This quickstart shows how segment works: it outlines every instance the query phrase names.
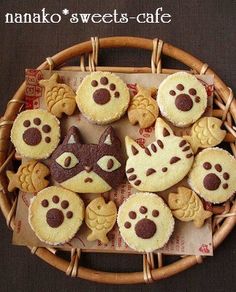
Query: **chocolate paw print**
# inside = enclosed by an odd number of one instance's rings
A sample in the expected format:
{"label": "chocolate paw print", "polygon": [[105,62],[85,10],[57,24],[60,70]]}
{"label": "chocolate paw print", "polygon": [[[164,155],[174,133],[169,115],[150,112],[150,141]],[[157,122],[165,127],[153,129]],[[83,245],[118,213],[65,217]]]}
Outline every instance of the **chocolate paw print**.
{"label": "chocolate paw print", "polygon": [[73,212],[69,210],[69,203],[67,200],[63,200],[60,204],[60,198],[56,195],[55,194],[52,198],[52,201],[50,204],[49,200],[46,199],[42,200],[41,204],[43,208],[49,208],[51,204],[52,203],[53,203],[54,207],[51,208],[47,211],[46,216],[46,220],[49,226],[53,228],[57,228],[61,226],[63,224],[65,216],[67,217],[65,218],[71,219],[73,216]]}
{"label": "chocolate paw print", "polygon": [[[147,217],[153,217],[155,218],[159,216],[159,211],[155,209],[152,211],[151,215],[148,216],[148,209],[144,206],[139,207],[139,212],[143,218],[140,218],[137,222],[137,213],[134,211],[130,211],[128,215],[131,220],[125,222],[124,227],[127,229],[132,228],[130,227],[134,228],[136,234],[139,238],[146,239],[153,237],[157,230],[156,223],[152,220]],[[130,221],[132,222],[133,219],[134,225],[131,224]]]}
{"label": "chocolate paw print", "polygon": [[175,106],[180,110],[185,112],[191,110],[194,104],[193,100],[193,98],[196,103],[199,103],[201,99],[197,94],[197,93],[196,89],[192,88],[191,87],[188,91],[184,86],[184,85],[180,83],[180,84],[177,85],[175,90],[170,90],[169,93],[172,96],[176,96],[175,101]]}
{"label": "chocolate paw print", "polygon": [[50,143],[51,142],[50,133],[52,129],[51,130],[51,126],[46,123],[43,123],[41,119],[38,116],[31,121],[27,119],[23,122],[23,126],[25,127],[25,130],[23,134],[23,138],[24,142],[28,145],[33,146],[40,144],[43,139],[46,143]]}
{"label": "chocolate paw print", "polygon": [[120,92],[118,91],[116,91],[116,85],[113,83],[109,83],[109,79],[108,78],[104,76],[105,77],[101,77],[99,82],[96,80],[92,80],[91,83],[92,87],[97,88],[95,87],[102,86],[102,88],[99,88],[94,91],[93,96],[94,101],[98,104],[103,105],[109,102],[112,96],[116,97],[114,98],[119,98],[120,96]]}
{"label": "chocolate paw print", "polygon": [[50,113],[44,110],[38,109],[33,109],[31,110],[26,110],[19,114],[14,122],[11,133],[11,139],[16,149],[19,154],[25,157],[37,159],[43,159],[49,157],[54,150],[57,146],[60,140],[60,133],[59,120],[54,116]]}
{"label": "chocolate paw print", "polygon": [[[222,183],[222,188],[225,189],[229,188],[228,187],[228,183],[225,181],[229,180],[230,176],[228,172],[224,172],[221,165],[219,164],[215,164],[214,166],[209,162],[204,162],[203,164],[203,168],[208,171],[210,172],[204,177],[203,182],[204,187],[208,190],[217,190],[221,185]],[[211,168],[216,170],[218,174],[211,172]]]}

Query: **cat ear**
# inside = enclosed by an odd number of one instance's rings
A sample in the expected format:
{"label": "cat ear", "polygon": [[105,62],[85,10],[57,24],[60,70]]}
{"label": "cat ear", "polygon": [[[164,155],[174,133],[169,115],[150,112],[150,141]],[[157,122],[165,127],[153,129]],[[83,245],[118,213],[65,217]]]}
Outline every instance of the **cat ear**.
{"label": "cat ear", "polygon": [[116,135],[114,130],[113,127],[109,126],[111,127],[106,128],[102,135],[101,136],[99,140],[99,144],[105,144],[111,146],[115,145],[119,147],[121,147],[121,143],[119,139]]}
{"label": "cat ear", "polygon": [[64,139],[62,144],[64,145],[71,144],[81,144],[80,142],[79,135],[79,131],[77,127],[73,126],[69,129],[69,130],[67,134]]}
{"label": "cat ear", "polygon": [[132,139],[130,137],[126,136],[125,138],[125,142],[126,150],[128,157],[136,155],[140,152],[142,151],[142,150],[141,146]]}
{"label": "cat ear", "polygon": [[155,134],[156,138],[166,137],[174,135],[173,131],[170,126],[166,123],[165,123],[163,119],[159,118],[157,118],[155,126]]}

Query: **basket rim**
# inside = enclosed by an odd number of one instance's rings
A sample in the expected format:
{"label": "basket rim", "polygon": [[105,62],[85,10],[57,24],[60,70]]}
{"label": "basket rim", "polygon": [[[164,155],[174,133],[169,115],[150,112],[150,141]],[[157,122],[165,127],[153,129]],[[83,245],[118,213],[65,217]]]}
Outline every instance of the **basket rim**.
{"label": "basket rim", "polygon": [[[7,152],[9,144],[11,126],[22,104],[21,104],[24,97],[25,83],[24,81],[8,104],[4,115],[1,119],[0,136],[0,166],[3,165],[7,157]],[[79,266],[76,275],[81,278],[92,281],[110,284],[128,284],[141,283],[145,282],[143,272],[123,273],[115,273],[99,271]],[[151,51],[153,48],[153,39],[124,36],[117,36],[115,37],[108,37],[99,39],[99,48],[119,48],[124,47],[139,48]],[[151,270],[151,279],[156,280],[166,278],[189,268],[200,261],[196,256],[188,256],[168,265]],[[175,59],[186,65],[195,71],[200,73],[205,64],[197,58],[188,53],[183,50],[173,46],[167,43],[163,43],[162,50],[162,54]],[[51,58],[56,68],[70,59],[93,52],[93,45],[92,41],[86,41],[75,45],[57,53]],[[34,253],[46,262],[62,271],[66,272],[70,263],[54,254],[47,249],[39,247],[34,250]],[[214,250],[225,239],[236,224],[236,218],[233,216],[225,219],[222,225],[213,235],[213,242]],[[12,208],[12,202],[9,201],[6,189],[6,178],[4,174],[0,174],[0,206],[3,214],[8,221]],[[214,75],[215,79],[215,87],[217,92],[221,97],[226,104],[231,91],[215,72],[207,66],[205,73]],[[234,121],[236,120],[236,100],[234,99],[230,104],[229,109]],[[36,69],[50,69],[50,64],[46,60]],[[236,201],[231,208],[230,212],[236,212]],[[14,220],[12,220],[9,225],[14,229]]]}

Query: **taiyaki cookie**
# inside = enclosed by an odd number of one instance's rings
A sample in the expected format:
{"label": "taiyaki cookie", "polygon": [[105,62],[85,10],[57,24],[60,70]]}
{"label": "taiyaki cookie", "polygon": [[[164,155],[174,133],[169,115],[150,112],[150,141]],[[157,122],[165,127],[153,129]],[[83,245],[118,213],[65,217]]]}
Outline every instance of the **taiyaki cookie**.
{"label": "taiyaki cookie", "polygon": [[202,227],[204,224],[205,220],[211,217],[212,216],[212,212],[208,211],[205,210],[202,202],[195,192],[188,188],[184,187],[179,187],[177,193],[170,193],[168,196],[168,204],[171,210],[173,215],[179,220],[185,222],[193,221],[194,225],[198,228]]}
{"label": "taiyaki cookie", "polygon": [[164,246],[168,241],[174,229],[174,219],[169,208],[159,196],[153,193],[135,193],[128,198],[120,207],[118,211],[118,217],[117,221],[121,235],[124,241],[133,249],[140,252],[151,252]]}
{"label": "taiyaki cookie", "polygon": [[225,137],[226,133],[226,131],[221,129],[222,123],[223,122],[219,119],[214,117],[202,117],[196,122],[194,124],[191,129],[191,135],[189,136],[184,136],[183,138],[187,140],[189,142],[194,153],[196,153],[199,148],[204,148],[213,147],[221,143]]}
{"label": "taiyaki cookie", "polygon": [[156,140],[144,149],[138,145],[138,144],[128,136],[125,140],[128,159],[126,163],[126,175],[129,182],[133,187],[141,191],[147,191],[154,192],[166,190],[180,181],[187,175],[192,165],[194,157],[192,150],[188,142],[181,137],[175,136],[169,125],[164,122],[162,118],[158,118],[155,125],[155,132]]}
{"label": "taiyaki cookie", "polygon": [[49,182],[46,178],[49,174],[50,173],[48,167],[47,167],[42,163],[35,160],[31,160],[31,161],[26,162],[21,165],[16,173],[13,172],[8,170],[6,173],[9,180],[8,189],[10,192],[17,188],[24,192],[28,192],[33,193],[38,192],[48,186]]}
{"label": "taiyaki cookie", "polygon": [[157,96],[157,102],[160,109],[162,115],[165,117],[175,125],[180,127],[184,127],[189,125],[193,123],[198,119],[199,119],[204,112],[207,106],[207,93],[205,87],[201,83],[195,76],[185,72],[179,72],[168,76],[160,85]]}
{"label": "taiyaki cookie", "polygon": [[45,88],[44,93],[44,95],[47,107],[47,110],[57,117],[60,118],[62,115],[64,113],[69,116],[73,114],[76,108],[75,93],[71,87],[66,84],[60,83],[58,83],[59,77],[58,73],[54,73],[48,80],[40,80],[39,83],[41,86]]}
{"label": "taiyaki cookie", "polygon": [[117,209],[115,203],[112,201],[108,201],[110,202],[106,203],[103,197],[98,197],[91,201],[86,208],[85,215],[85,222],[91,231],[87,238],[88,241],[100,240],[103,244],[107,244],[109,241],[107,235],[107,234],[113,227],[116,222],[117,214]]}
{"label": "taiyaki cookie", "polygon": [[226,201],[235,193],[236,189],[236,159],[225,150],[218,148],[208,148],[201,151],[196,157],[192,168],[189,174],[188,182],[192,189],[204,199],[207,201],[214,203],[221,203]]}
{"label": "taiyaki cookie", "polygon": [[11,140],[15,147],[17,151],[21,156],[36,159],[41,159],[48,158],[57,146],[60,140],[60,133],[59,120],[53,115],[46,110],[38,109],[33,109],[24,111],[18,115],[13,124],[11,132]]}
{"label": "taiyaki cookie", "polygon": [[108,191],[120,185],[125,175],[125,162],[121,148],[121,143],[114,130],[112,127],[108,127],[101,136],[98,144],[83,144],[79,137],[79,130],[73,125],[69,130],[62,144],[56,149],[51,158],[50,169],[52,177],[62,186],[67,189],[80,193],[99,193]]}
{"label": "taiyaki cookie", "polygon": [[84,218],[84,204],[80,197],[75,193],[56,186],[51,186],[40,191],[31,201],[29,208],[29,212],[28,217],[29,223],[36,235],[41,241],[49,244],[54,245],[62,244],[71,240],[75,235],[79,229],[81,225]]}
{"label": "taiyaki cookie", "polygon": [[131,124],[134,125],[138,123],[141,128],[146,128],[152,125],[156,120],[158,116],[159,112],[159,110],[156,102],[152,96],[156,95],[157,89],[155,88],[142,88],[141,86],[137,85],[137,90],[138,90],[137,94],[133,97],[132,96],[131,101],[128,110],[128,118]]}
{"label": "taiyaki cookie", "polygon": [[106,72],[93,72],[85,77],[79,87],[76,94],[76,101],[79,108],[82,113],[92,122],[99,124],[107,124],[117,120],[125,113],[128,107],[130,100],[130,96],[129,91],[125,83],[116,75],[112,73]]}

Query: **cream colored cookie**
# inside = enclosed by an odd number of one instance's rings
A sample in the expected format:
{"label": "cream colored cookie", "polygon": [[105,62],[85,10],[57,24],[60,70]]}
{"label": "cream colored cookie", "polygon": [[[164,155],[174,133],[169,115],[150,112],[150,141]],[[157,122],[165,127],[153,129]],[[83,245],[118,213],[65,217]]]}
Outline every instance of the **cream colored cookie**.
{"label": "cream colored cookie", "polygon": [[32,200],[29,207],[29,215],[28,217],[30,225],[36,235],[40,240],[49,244],[54,245],[62,244],[71,240],[79,229],[81,225],[84,218],[84,204],[80,197],[77,194],[59,187],[51,186],[39,192]]}
{"label": "cream colored cookie", "polygon": [[175,125],[180,127],[184,127],[189,125],[193,123],[198,119],[199,119],[204,112],[207,106],[207,93],[204,86],[201,83],[195,76],[185,72],[179,72],[168,76],[160,85],[158,90],[157,101],[158,105],[163,116],[164,116]]}
{"label": "cream colored cookie", "polygon": [[16,187],[24,192],[37,192],[43,189],[48,186],[49,182],[45,177],[49,175],[50,172],[48,168],[42,163],[35,160],[31,160],[31,161],[23,163],[19,168],[17,172],[18,173],[15,173],[11,171],[7,171],[6,173],[9,180],[8,191],[13,191]]}
{"label": "cream colored cookie", "polygon": [[50,156],[57,146],[60,140],[60,131],[59,122],[57,118],[47,111],[39,109],[33,109],[24,111],[18,115],[14,122],[11,132],[11,140],[19,154],[25,157],[37,159],[42,159],[46,158]]}
{"label": "cream colored cookie", "polygon": [[191,135],[189,136],[184,136],[183,138],[187,140],[191,145],[191,147],[195,153],[197,152],[198,148],[206,148],[215,146],[221,143],[226,135],[226,131],[221,129],[222,122],[220,119],[213,117],[202,117],[196,122],[194,124],[191,129]]}
{"label": "cream colored cookie", "polygon": [[193,189],[198,194],[207,201],[214,203],[220,203],[224,202],[230,198],[234,194],[236,190],[236,159],[225,150],[218,148],[209,148],[202,151],[196,156],[192,169],[189,174],[188,182]]}
{"label": "cream colored cookie", "polygon": [[133,249],[140,252],[151,252],[164,246],[168,241],[174,229],[174,219],[170,210],[159,196],[153,193],[137,193],[130,196],[120,207],[118,213],[118,220],[117,220],[121,236],[128,245]]}
{"label": "cream colored cookie", "polygon": [[107,124],[117,120],[125,113],[128,107],[130,99],[129,91],[126,85],[119,77],[114,74],[107,72],[93,72],[85,77],[79,87],[77,91],[76,101],[79,108],[82,113],[91,121],[98,124]]}
{"label": "cream colored cookie", "polygon": [[71,87],[70,88],[67,84],[59,83],[58,82],[59,76],[56,72],[47,80],[40,80],[39,83],[41,86],[45,87],[44,97],[45,97],[47,108],[49,112],[50,112],[57,117],[61,117],[64,112],[67,115],[72,115],[75,110],[76,107],[75,94]]}
{"label": "cream colored cookie", "polygon": [[135,188],[141,191],[148,191],[153,192],[162,191],[176,184],[186,176],[192,166],[193,160],[193,153],[188,142],[181,137],[175,136],[169,125],[164,122],[161,118],[158,118],[156,122],[155,129],[156,140],[144,149],[138,145],[135,141],[128,137],[125,140],[128,159],[126,163],[126,175],[131,185]]}
{"label": "cream colored cookie", "polygon": [[212,216],[212,212],[204,210],[203,204],[200,198],[192,190],[185,187],[179,187],[177,193],[170,193],[168,197],[168,204],[174,216],[181,221],[186,222],[193,221],[194,225],[199,228],[203,226],[206,219],[207,219]]}
{"label": "cream colored cookie", "polygon": [[138,91],[137,94],[133,97],[132,97],[130,105],[128,109],[128,116],[130,123],[134,125],[134,124],[139,123],[140,127],[142,128],[146,128],[150,126],[154,123],[158,116],[159,110],[156,102],[153,98],[152,96],[156,94],[157,90],[156,88],[143,88],[138,85],[137,86]]}
{"label": "cream colored cookie", "polygon": [[113,227],[116,221],[117,213],[117,209],[115,203],[112,201],[108,201],[110,202],[106,203],[103,197],[98,197],[91,201],[87,207],[86,206],[85,217],[85,222],[86,224],[92,232],[88,235],[87,240],[89,241],[100,240],[103,244],[107,244],[109,240],[108,239],[106,235]]}

